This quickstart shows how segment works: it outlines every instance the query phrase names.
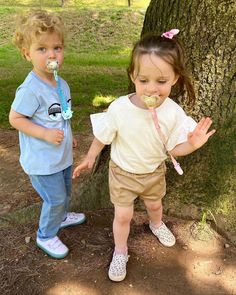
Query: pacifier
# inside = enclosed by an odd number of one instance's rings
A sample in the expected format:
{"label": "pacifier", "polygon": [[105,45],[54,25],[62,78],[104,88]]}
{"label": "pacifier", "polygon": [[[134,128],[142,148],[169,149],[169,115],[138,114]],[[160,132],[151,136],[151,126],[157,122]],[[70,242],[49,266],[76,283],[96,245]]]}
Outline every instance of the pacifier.
{"label": "pacifier", "polygon": [[48,60],[46,65],[48,70],[51,71],[57,71],[59,68],[59,62],[56,60]]}
{"label": "pacifier", "polygon": [[60,80],[58,76],[57,72],[59,68],[59,62],[56,60],[47,60],[46,66],[49,71],[53,72],[55,80],[57,84],[57,92],[59,97],[61,101],[61,105],[62,111],[61,110],[62,116],[66,121],[72,117],[72,113],[73,113],[71,109],[68,105],[63,92],[60,85]]}
{"label": "pacifier", "polygon": [[162,104],[163,100],[158,96],[149,96],[143,95],[140,97],[143,102],[145,103],[148,108],[154,108],[158,107]]}

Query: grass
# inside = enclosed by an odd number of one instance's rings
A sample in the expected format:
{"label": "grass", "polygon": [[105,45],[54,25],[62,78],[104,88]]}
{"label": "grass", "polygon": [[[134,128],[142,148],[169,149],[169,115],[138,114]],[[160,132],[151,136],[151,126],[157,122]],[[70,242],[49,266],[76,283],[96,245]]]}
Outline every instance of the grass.
{"label": "grass", "polygon": [[[98,8],[105,9],[113,7],[113,8],[128,7],[128,1],[126,0],[65,0],[64,3],[64,7],[69,7],[82,9],[85,8]],[[3,6],[10,6],[33,7],[51,7],[56,8],[61,6],[62,1],[60,0],[9,0],[3,1],[5,0],[0,0],[0,5]],[[150,1],[144,0],[131,0],[131,8],[146,8],[149,2]]]}
{"label": "grass", "polygon": [[126,6],[128,2],[124,1],[65,1],[65,8],[60,8],[60,1],[13,1],[9,0],[5,1],[0,0],[0,27],[1,31],[0,38],[0,128],[10,128],[8,121],[8,113],[17,88],[23,81],[32,66],[22,58],[16,48],[11,44],[11,40],[15,25],[15,16],[31,7],[41,7],[56,11],[62,16],[67,28],[67,35],[65,55],[65,61],[62,69],[60,75],[66,79],[71,89],[74,111],[72,126],[76,131],[81,131],[85,130],[89,113],[101,110],[116,97],[127,93],[128,81],[126,71],[129,60],[130,51],[134,42],[139,38],[144,18],[144,13],[149,1],[132,1],[131,9]]}

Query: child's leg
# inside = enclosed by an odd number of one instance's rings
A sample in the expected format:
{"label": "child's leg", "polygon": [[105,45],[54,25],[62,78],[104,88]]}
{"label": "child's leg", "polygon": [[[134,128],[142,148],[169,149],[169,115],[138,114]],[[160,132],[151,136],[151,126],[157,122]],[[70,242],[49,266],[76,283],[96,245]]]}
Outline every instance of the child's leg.
{"label": "child's leg", "polygon": [[64,175],[63,171],[50,175],[31,175],[30,179],[33,186],[40,196],[42,198],[43,202],[40,216],[39,227],[37,234],[37,237],[42,240],[47,240],[56,236],[60,227],[62,221],[65,216],[68,195],[65,183]]}
{"label": "child's leg", "polygon": [[63,219],[64,221],[66,218],[66,213],[68,212],[69,208],[69,204],[71,199],[72,185],[72,166],[68,167],[67,169],[63,170],[64,179],[65,183],[66,193],[67,195],[65,207],[65,213]]}
{"label": "child's leg", "polygon": [[115,214],[113,224],[113,230],[115,247],[115,251],[116,253],[120,253],[127,254],[127,242],[130,230],[130,223],[133,216],[133,205],[128,207],[124,207],[116,206],[115,204]]}
{"label": "child's leg", "polygon": [[63,217],[63,221],[60,225],[60,228],[65,228],[71,226],[78,225],[84,222],[86,218],[84,213],[80,213],[68,212],[69,210],[69,205],[71,197],[72,185],[72,166],[71,166],[64,170],[63,169],[63,174],[65,183],[65,187],[67,196],[65,203],[65,212]]}
{"label": "child's leg", "polygon": [[108,273],[109,278],[113,281],[122,281],[126,276],[126,266],[128,259],[127,250],[128,252],[127,246],[127,242],[130,230],[130,222],[133,216],[133,205],[126,207],[122,207],[115,205],[115,215],[113,223],[113,229],[115,248],[113,255],[112,261],[111,261]]}
{"label": "child's leg", "polygon": [[150,223],[149,226],[152,232],[159,240],[164,246],[170,247],[174,245],[176,241],[174,236],[170,230],[165,225],[162,220],[162,213],[163,211],[162,204],[161,200],[156,201],[144,200],[148,214],[150,219]]}
{"label": "child's leg", "polygon": [[43,200],[42,208],[40,216],[39,227],[37,234],[36,244],[40,248],[51,257],[59,259],[64,258],[68,254],[69,250],[60,240],[57,236],[58,231],[65,215],[68,195],[68,191],[70,191],[69,182],[66,188],[65,179],[66,170],[50,175],[30,175],[30,179],[33,186]]}
{"label": "child's leg", "polygon": [[163,211],[162,202],[161,200],[156,201],[144,200],[144,201],[147,211],[151,223],[154,227],[158,227],[161,225],[162,219],[162,215]]}

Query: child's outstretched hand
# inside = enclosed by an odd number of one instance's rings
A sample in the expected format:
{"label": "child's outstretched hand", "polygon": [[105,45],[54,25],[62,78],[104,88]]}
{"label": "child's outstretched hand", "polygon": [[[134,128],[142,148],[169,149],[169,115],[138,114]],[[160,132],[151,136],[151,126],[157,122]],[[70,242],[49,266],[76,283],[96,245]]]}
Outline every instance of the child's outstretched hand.
{"label": "child's outstretched hand", "polygon": [[87,155],[86,157],[74,170],[72,176],[73,179],[79,176],[83,170],[90,169],[88,170],[92,169],[93,165],[94,165],[95,159],[89,158]]}
{"label": "child's outstretched hand", "polygon": [[212,136],[215,132],[216,130],[214,129],[208,132],[209,129],[212,123],[212,120],[208,117],[206,118],[202,118],[199,122],[194,130],[188,134],[188,141],[193,147],[197,149],[204,145],[208,140],[210,136]]}

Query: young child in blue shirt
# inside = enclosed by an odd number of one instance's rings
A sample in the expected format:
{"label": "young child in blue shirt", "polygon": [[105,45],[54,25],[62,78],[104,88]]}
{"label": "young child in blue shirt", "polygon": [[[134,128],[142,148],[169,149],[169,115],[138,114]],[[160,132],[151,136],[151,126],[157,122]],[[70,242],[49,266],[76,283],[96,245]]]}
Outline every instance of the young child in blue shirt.
{"label": "young child in blue shirt", "polygon": [[32,185],[43,201],[37,234],[36,245],[50,256],[58,259],[63,258],[68,254],[69,250],[57,236],[59,229],[73,225],[81,224],[85,219],[85,215],[81,213],[68,212],[69,202],[71,196],[73,155],[72,148],[77,144],[72,135],[69,117],[64,116],[62,105],[64,104],[69,111],[71,107],[70,89],[67,83],[60,77],[56,75],[58,69],[62,66],[64,58],[64,26],[60,16],[46,11],[41,10],[29,12],[20,17],[13,41],[25,59],[32,63],[32,70],[21,85],[17,89],[15,97],[9,115],[10,124],[19,131],[20,153],[20,162],[23,169],[29,176]]}

